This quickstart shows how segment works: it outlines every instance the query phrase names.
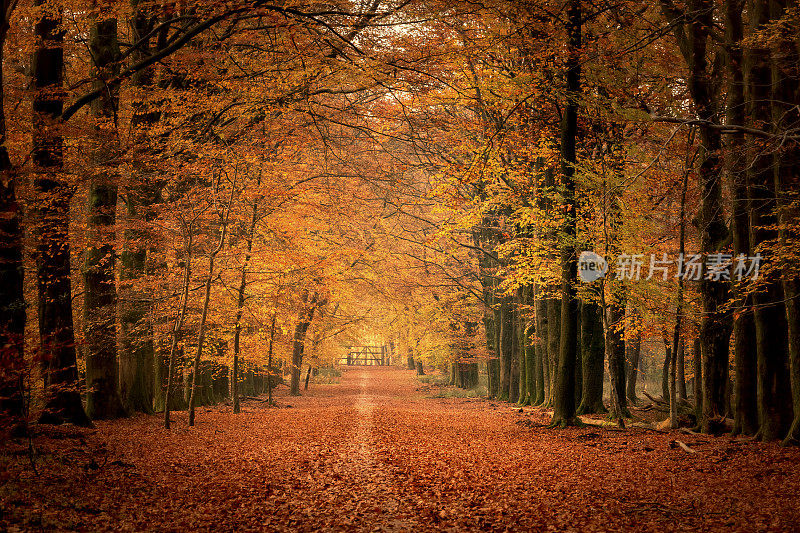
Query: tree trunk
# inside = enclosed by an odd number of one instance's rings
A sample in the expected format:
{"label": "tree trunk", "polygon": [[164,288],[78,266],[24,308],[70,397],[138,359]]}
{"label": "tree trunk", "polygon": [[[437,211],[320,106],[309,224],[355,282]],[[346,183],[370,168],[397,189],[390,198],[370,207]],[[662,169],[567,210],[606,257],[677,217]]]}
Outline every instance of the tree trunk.
{"label": "tree trunk", "polygon": [[560,331],[561,301],[555,298],[549,298],[547,302],[547,369],[546,371],[548,379],[547,386],[547,396],[546,407],[553,406],[555,386],[557,371],[557,361],[560,350]]}
{"label": "tree trunk", "polygon": [[526,303],[525,298],[526,289],[523,288],[518,291],[518,305],[516,313],[518,363],[519,370],[517,399],[516,400],[518,405],[528,405],[527,364],[527,359],[525,333],[525,326],[523,312],[521,306]]}
{"label": "tree trunk", "polygon": [[638,398],[636,394],[636,390],[641,354],[641,333],[637,331],[636,335],[626,345],[627,359],[629,363],[629,372],[627,378],[626,396],[629,401],[634,404],[638,403]]}
{"label": "tree trunk", "polygon": [[535,358],[536,393],[531,401],[531,405],[542,405],[545,401],[545,393],[546,381],[545,370],[547,354],[547,341],[546,337],[547,331],[547,304],[539,295],[540,290],[536,286],[533,305],[536,312],[535,316],[536,324],[536,333],[533,346],[534,350]]}
{"label": "tree trunk", "polygon": [[[252,252],[252,247],[255,229],[257,223],[258,205],[258,199],[253,200],[251,221],[247,236],[247,245],[244,262],[242,266],[239,287],[237,297],[237,311],[234,328],[234,350],[232,384],[233,408],[234,415],[240,413],[239,388],[238,386],[239,374],[240,341],[241,331],[241,321],[243,313],[247,280],[247,271],[251,260]],[[260,178],[258,181],[260,186]]]}
{"label": "tree trunk", "polygon": [[[677,374],[677,361],[676,363],[677,356],[674,354],[670,361],[670,380],[669,403],[670,427],[675,430],[678,426],[677,413],[677,400],[676,396]],[[679,333],[676,332],[675,342],[673,345],[673,353],[677,352],[674,348],[679,340]]]}
{"label": "tree trunk", "polygon": [[273,402],[272,395],[272,374],[273,358],[274,340],[276,329],[277,307],[277,302],[279,294],[279,290],[276,289],[275,302],[275,307],[272,314],[270,333],[270,338],[268,352],[268,377],[267,381],[268,397],[268,402],[271,406]]}
{"label": "tree trunk", "polygon": [[536,356],[536,333],[535,308],[536,302],[534,296],[534,288],[529,286],[528,304],[530,309],[533,314],[528,315],[527,323],[523,325],[524,350],[526,362],[526,400],[525,405],[534,405],[537,397],[538,370]]}
{"label": "tree trunk", "polygon": [[[48,9],[44,10],[34,26],[38,44],[33,57],[33,85],[36,91],[33,104],[33,140],[32,157],[36,174],[34,181],[37,206],[38,239],[36,252],[37,266],[39,329],[42,359],[48,388],[46,406],[40,422],[55,423],[69,422],[82,426],[91,426],[90,421],[83,409],[79,388],[74,332],[70,264],[69,212],[74,187],[63,174],[63,137],[56,123],[63,108],[64,95],[63,86],[64,56],[63,52],[62,7],[48,2]],[[45,0],[36,0],[35,5],[42,6]]]}
{"label": "tree trunk", "polygon": [[681,336],[683,297],[683,281],[679,279],[679,287],[678,302],[676,312],[676,322],[673,331],[673,336],[671,349],[672,355],[670,362],[669,403],[670,423],[670,427],[675,430],[678,426],[677,399],[677,372],[678,366],[677,362],[679,350],[682,350],[682,340]]}
{"label": "tree trunk", "polygon": [[211,290],[213,280],[216,256],[222,249],[226,242],[228,222],[233,206],[234,199],[236,192],[236,182],[235,177],[231,186],[231,193],[226,206],[224,206],[224,215],[222,216],[220,234],[218,243],[216,247],[209,255],[208,272],[205,284],[205,293],[197,340],[197,348],[194,360],[194,370],[191,394],[189,401],[189,415],[188,426],[194,426],[196,401],[195,400],[198,371],[203,349],[208,310],[210,304]]}
{"label": "tree trunk", "polygon": [[574,386],[575,390],[575,405],[580,406],[582,402],[583,385],[583,344],[584,340],[582,336],[583,332],[583,322],[582,324],[584,302],[580,300],[578,302],[578,315],[576,332],[577,348],[577,355]]}
{"label": "tree trunk", "polygon": [[[756,365],[758,377],[757,396],[760,427],[757,434],[763,440],[773,440],[785,437],[791,421],[789,373],[788,368],[788,333],[785,310],[783,287],[778,273],[761,274],[768,279],[759,281],[764,286],[753,295],[757,361]],[[777,206],[774,183],[774,161],[762,139],[750,136],[748,144],[748,156],[747,177],[750,188],[751,224],[750,244],[754,250],[761,244],[777,238],[777,232],[773,229],[778,221],[775,214]],[[748,48],[744,60],[744,73],[747,110],[752,126],[759,128],[768,128],[772,120],[771,100],[773,96],[770,51],[767,44],[760,46],[756,43]],[[748,12],[751,24],[751,31],[756,31],[769,21],[769,0],[751,0],[748,4]],[[769,258],[771,263],[778,258]]]}
{"label": "tree trunk", "polygon": [[[796,126],[800,120],[800,75],[796,69],[800,61],[800,46],[797,40],[797,24],[779,25],[779,33],[772,57],[771,69],[773,94],[771,101],[773,126],[778,134]],[[800,217],[797,192],[800,188],[800,148],[796,142],[777,149],[774,154],[774,188],[778,203],[779,231],[780,247],[785,249],[798,241],[797,222]],[[785,310],[787,323],[790,381],[793,403],[793,420],[782,444],[800,445],[800,283],[796,267],[782,268],[782,286],[785,298]],[[770,19],[783,21],[788,9],[796,7],[796,3],[785,0],[771,0],[770,5]]]}
{"label": "tree trunk", "polygon": [[491,397],[500,399],[501,393],[501,370],[500,365],[501,343],[501,333],[502,315],[499,308],[494,310],[493,331],[493,338],[494,342],[492,348],[493,355],[489,361],[489,371],[491,376],[492,388]]}
{"label": "tree trunk", "polygon": [[502,296],[500,303],[500,327],[499,344],[500,389],[499,398],[508,402],[511,379],[511,361],[513,356],[514,332],[515,330],[513,318],[513,312],[508,297]]}
{"label": "tree trunk", "polygon": [[174,323],[171,338],[171,343],[169,352],[167,378],[165,390],[164,423],[166,429],[170,429],[170,412],[173,407],[172,402],[174,383],[175,378],[178,343],[179,339],[182,335],[185,317],[188,304],[189,290],[189,286],[191,278],[191,267],[193,236],[193,228],[188,226],[186,240],[184,275],[180,305],[179,310]]}
{"label": "tree trunk", "polygon": [[[756,355],[756,335],[751,295],[745,295],[746,286],[733,280],[735,297],[739,311],[734,318],[735,401],[733,434],[754,435],[758,430]],[[752,251],[750,244],[749,195],[745,165],[746,143],[742,132],[728,134],[727,159],[726,164],[733,192],[732,235],[734,256],[741,254],[750,257]],[[743,56],[741,45],[743,37],[742,12],[744,8],[744,0],[726,0],[725,25],[728,48],[727,123],[742,125],[746,123],[743,72],[742,68]]]}
{"label": "tree trunk", "polygon": [[[93,155],[95,173],[90,184],[87,229],[89,245],[86,251],[84,269],[84,332],[86,352],[87,414],[92,419],[116,418],[125,414],[119,394],[119,371],[117,359],[117,333],[116,316],[117,296],[115,282],[115,254],[114,250],[117,196],[116,176],[107,163],[119,154],[114,142],[115,132],[103,132],[108,126],[103,122],[111,121],[115,115],[118,101],[117,91],[113,89],[92,102],[91,111],[97,122],[95,139],[97,143]],[[111,18],[92,23],[89,46],[93,64],[93,88],[102,87],[107,79],[118,72],[119,45],[117,39],[117,20]]]}
{"label": "tree trunk", "polygon": [[703,382],[702,375],[702,350],[699,336],[693,340],[693,368],[694,378],[693,392],[695,404],[695,409],[696,419],[698,422],[698,429],[702,417],[703,407],[703,396],[702,386]]}
{"label": "tree trunk", "polygon": [[[150,130],[160,117],[160,113],[149,105],[146,97],[133,103],[133,114],[130,125],[138,152],[134,154],[134,169],[131,176],[131,183],[124,192],[126,210],[126,227],[123,233],[124,243],[120,258],[119,320],[120,324],[120,393],[123,406],[129,411],[138,411],[147,413],[164,408],[167,366],[162,355],[156,355],[152,320],[153,312],[153,302],[146,290],[135,286],[147,273],[148,248],[155,247],[152,236],[143,226],[154,218],[152,207],[160,197],[160,186],[158,182],[152,182],[148,176],[154,173],[142,162],[149,159]],[[139,61],[148,56],[151,50],[150,39],[143,39],[151,30],[156,18],[149,7],[143,9],[138,1],[130,25],[133,42],[144,40],[143,45],[131,55],[134,61]],[[136,73],[131,80],[131,84],[141,90],[152,89],[153,68],[149,67]]]}
{"label": "tree trunk", "polygon": [[315,291],[312,295],[306,290],[301,301],[304,307],[299,316],[295,329],[293,340],[292,365],[291,374],[290,395],[295,396],[299,396],[300,372],[303,358],[305,337],[314,315],[318,302],[318,295]]}
{"label": "tree trunk", "polygon": [[521,376],[521,356],[519,316],[519,300],[516,295],[512,300],[509,313],[510,317],[510,322],[509,327],[511,331],[511,354],[509,368],[508,401],[515,404],[519,399]]}
{"label": "tree trunk", "polygon": [[685,375],[685,339],[681,338],[678,348],[677,357],[677,398],[683,400],[687,400],[687,392]]}
{"label": "tree trunk", "polygon": [[188,426],[194,426],[195,414],[198,377],[205,338],[205,329],[210,301],[216,254],[221,248],[224,242],[225,236],[224,225],[222,234],[218,248],[213,251],[209,258],[209,264],[207,277],[205,285],[205,293],[197,340],[197,346],[193,366],[193,375],[188,407],[189,413]]}
{"label": "tree trunk", "polygon": [[601,308],[595,302],[584,302],[581,309],[581,348],[582,370],[582,397],[576,414],[606,413],[606,409],[603,402],[604,366],[605,351]]}
{"label": "tree trunk", "polygon": [[578,99],[580,92],[581,4],[580,0],[570,0],[568,12],[567,30],[568,34],[566,83],[567,97],[561,132],[561,145],[564,209],[565,221],[562,231],[564,241],[561,252],[561,303],[560,346],[553,406],[554,412],[551,424],[563,426],[574,423],[576,418],[575,389],[575,379],[578,356],[578,307],[577,290],[575,285],[577,276],[577,259],[574,239],[577,234],[577,205],[575,197],[575,168],[576,158]]}
{"label": "tree trunk", "polygon": [[[492,366],[493,359],[492,354],[496,353],[495,350],[495,329],[493,316],[489,316],[489,313],[495,314],[491,309],[484,308],[483,322],[486,339],[486,345],[488,353],[488,357],[486,361],[487,381],[487,394],[489,398],[496,397],[495,384],[492,373]],[[484,296],[487,292],[484,288]]]}
{"label": "tree trunk", "polygon": [[[123,405],[127,410],[151,413],[155,403],[163,403],[162,383],[155,379],[155,373],[159,371],[155,366],[157,364],[152,319],[153,311],[152,300],[145,291],[132,286],[146,275],[147,251],[140,243],[145,232],[139,230],[125,229],[124,234],[125,243],[120,258],[120,296],[118,309],[120,325],[120,392]],[[132,194],[128,193],[126,200],[128,221],[132,219],[137,213]],[[161,400],[155,401],[157,395]]]}
{"label": "tree trunk", "polygon": [[[719,123],[713,85],[714,74],[707,61],[709,33],[713,27],[714,5],[713,0],[690,0],[686,7],[686,13],[681,12],[671,1],[661,0],[662,10],[673,27],[673,31],[683,58],[689,69],[688,87],[697,117],[702,123],[697,127],[700,135],[699,174],[701,186],[701,205],[697,219],[700,230],[700,251],[707,255],[718,251],[728,236],[722,206],[720,156],[721,138],[719,130],[710,126]],[[699,287],[702,312],[700,335],[702,350],[704,407],[700,427],[707,432],[712,422],[725,414],[729,340],[732,328],[731,313],[726,307],[729,291],[727,282],[707,279],[704,272]]]}
{"label": "tree trunk", "polygon": [[617,301],[613,300],[607,304],[603,324],[605,343],[605,351],[608,364],[610,383],[610,417],[614,419],[620,419],[631,416],[627,408],[625,370],[625,345],[623,328],[625,303]]}
{"label": "tree trunk", "polygon": [[0,314],[3,318],[0,329],[0,415],[11,418],[9,426],[18,429],[23,429],[24,398],[25,348],[24,338],[26,319],[26,309],[24,297],[23,234],[20,224],[20,209],[16,195],[16,175],[6,147],[6,125],[4,107],[4,75],[3,52],[9,25],[4,13],[0,23],[0,277],[3,281],[0,285]]}
{"label": "tree trunk", "polygon": [[419,376],[425,375],[423,364],[421,360],[417,359],[416,362],[416,374]]}
{"label": "tree trunk", "polygon": [[[678,358],[683,359],[683,346],[682,335],[684,304],[684,287],[685,281],[684,277],[679,277],[678,281],[675,325],[673,330],[672,347],[672,354],[670,368],[670,388],[669,392],[670,402],[670,426],[674,429],[678,428],[677,410],[678,374]],[[688,168],[684,173],[681,193],[679,237],[679,256],[684,258],[685,254],[686,199],[688,184]],[[681,362],[681,369],[684,364]]]}
{"label": "tree trunk", "polygon": [[664,345],[665,353],[662,369],[661,383],[662,393],[662,399],[668,404],[670,400],[669,377],[669,372],[671,367],[672,357],[672,350],[667,335],[666,328],[662,332],[662,340]]}
{"label": "tree trunk", "polygon": [[468,371],[469,379],[469,383],[468,387],[471,389],[477,387],[479,383],[479,371],[477,362],[469,363],[469,373]]}
{"label": "tree trunk", "polygon": [[[163,412],[166,399],[165,393],[169,362],[168,357],[163,355],[160,350],[154,354],[154,361],[152,374],[154,379],[150,382],[152,401],[152,408],[154,412]],[[122,361],[122,356],[119,360]],[[121,379],[121,384],[124,382]]]}

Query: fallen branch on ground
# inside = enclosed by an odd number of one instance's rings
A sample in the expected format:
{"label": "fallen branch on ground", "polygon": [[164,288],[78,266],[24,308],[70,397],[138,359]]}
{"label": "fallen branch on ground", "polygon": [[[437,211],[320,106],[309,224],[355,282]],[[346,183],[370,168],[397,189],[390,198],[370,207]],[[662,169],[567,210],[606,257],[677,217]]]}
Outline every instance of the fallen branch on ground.
{"label": "fallen branch on ground", "polygon": [[688,453],[694,454],[698,452],[683,442],[679,440],[674,440],[670,442],[670,446],[674,448],[674,447],[678,446],[679,447]]}

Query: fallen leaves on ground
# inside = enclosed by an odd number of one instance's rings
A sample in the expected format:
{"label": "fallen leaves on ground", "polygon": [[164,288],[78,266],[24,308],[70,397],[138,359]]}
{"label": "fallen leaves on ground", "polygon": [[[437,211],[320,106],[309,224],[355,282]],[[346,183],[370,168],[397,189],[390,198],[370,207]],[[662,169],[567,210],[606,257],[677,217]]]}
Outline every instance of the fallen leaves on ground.
{"label": "fallen leaves on ground", "polygon": [[[800,451],[740,439],[636,430],[614,431],[596,427],[548,429],[546,412],[512,409],[500,402],[424,397],[411,371],[375,367],[346,370],[339,384],[319,385],[300,398],[277,397],[292,409],[273,409],[262,402],[245,402],[243,414],[233,415],[228,406],[202,409],[195,428],[187,427],[185,413],[176,413],[172,431],[163,430],[158,415],[97,423],[97,429],[35,427],[33,469],[27,441],[9,441],[0,450],[0,530],[256,531],[400,531],[404,530],[495,531],[515,530],[638,531],[691,530],[790,531],[800,525]],[[673,444],[677,438],[697,452],[692,454]]]}

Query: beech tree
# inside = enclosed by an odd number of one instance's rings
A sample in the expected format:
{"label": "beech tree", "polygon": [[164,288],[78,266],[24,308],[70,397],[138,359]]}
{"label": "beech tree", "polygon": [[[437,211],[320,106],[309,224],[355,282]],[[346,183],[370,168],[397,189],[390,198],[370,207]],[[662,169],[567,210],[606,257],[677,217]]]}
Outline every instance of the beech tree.
{"label": "beech tree", "polygon": [[[92,159],[96,170],[89,187],[89,208],[88,227],[90,246],[86,251],[84,262],[84,319],[86,354],[87,415],[93,419],[120,417],[124,412],[119,395],[119,375],[116,346],[117,342],[116,312],[117,296],[115,281],[115,255],[113,246],[117,200],[117,173],[108,168],[119,154],[113,125],[118,106],[118,91],[110,89],[92,103],[92,114],[96,119],[96,145]],[[91,27],[89,44],[94,71],[94,85],[103,86],[108,78],[113,77],[119,54],[116,18],[95,20]]]}
{"label": "beech tree", "polygon": [[[69,221],[69,205],[73,192],[73,186],[63,174],[64,152],[64,140],[58,121],[64,106],[63,74],[64,60],[62,20],[62,7],[57,4],[42,10],[35,24],[36,48],[33,59],[33,85],[36,90],[33,105],[33,159],[36,169],[34,184],[38,204],[36,216],[37,248],[36,252],[38,295],[39,332],[49,396],[42,421],[54,423],[65,421],[84,426],[91,425],[82,405],[79,388],[74,329],[72,314],[72,293],[70,271]],[[36,5],[43,6],[46,2],[37,0]]]}
{"label": "beech tree", "polygon": [[26,307],[24,295],[23,238],[17,194],[17,176],[9,154],[5,106],[4,50],[10,25],[10,19],[16,6],[17,1],[3,1],[0,5],[0,109],[0,278],[4,280],[0,287],[0,313],[4,318],[0,328],[0,416],[11,418],[14,426],[19,428],[24,411],[24,399],[25,344],[24,339],[26,317]]}

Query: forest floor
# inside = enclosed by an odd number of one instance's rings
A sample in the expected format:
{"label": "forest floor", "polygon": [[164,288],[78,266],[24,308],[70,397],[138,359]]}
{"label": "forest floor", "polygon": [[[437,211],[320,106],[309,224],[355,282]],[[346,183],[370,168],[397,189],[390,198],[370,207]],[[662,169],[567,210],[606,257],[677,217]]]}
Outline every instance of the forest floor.
{"label": "forest floor", "polygon": [[[160,416],[142,416],[98,424],[95,430],[37,427],[33,445],[37,452],[32,464],[27,441],[11,441],[0,446],[0,531],[108,530],[213,531],[503,531],[507,530],[610,531],[800,531],[800,450],[722,437],[661,433],[636,429],[621,432],[597,427],[546,429],[547,414],[536,410],[515,410],[506,404],[479,399],[431,398],[409,370],[370,367],[345,370],[338,384],[315,385],[300,398],[289,398],[284,387],[278,388],[278,408],[256,401],[245,402],[242,415],[233,415],[229,406],[200,409],[196,428],[188,428],[186,413],[176,413],[171,432],[163,429]],[[697,451],[692,454],[670,444],[679,439]]]}

